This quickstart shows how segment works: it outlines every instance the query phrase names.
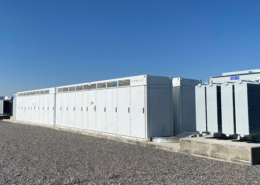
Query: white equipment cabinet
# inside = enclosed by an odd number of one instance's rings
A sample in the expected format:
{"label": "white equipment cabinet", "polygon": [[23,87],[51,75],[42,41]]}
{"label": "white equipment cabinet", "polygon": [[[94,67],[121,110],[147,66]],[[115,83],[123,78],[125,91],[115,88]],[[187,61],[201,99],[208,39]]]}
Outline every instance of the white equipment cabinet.
{"label": "white equipment cabinet", "polygon": [[35,90],[33,91],[19,92],[16,97],[17,99],[16,114],[17,112],[16,119],[17,121],[34,123],[46,125],[54,125],[55,105],[55,88],[49,88],[47,89]]}
{"label": "white equipment cabinet", "polygon": [[173,121],[172,116],[173,112],[172,97],[172,78],[143,75],[142,76],[138,76],[81,84],[67,86],[57,87],[56,108],[56,126],[89,131],[125,137],[135,138],[148,141],[151,137],[172,136],[173,134]]}

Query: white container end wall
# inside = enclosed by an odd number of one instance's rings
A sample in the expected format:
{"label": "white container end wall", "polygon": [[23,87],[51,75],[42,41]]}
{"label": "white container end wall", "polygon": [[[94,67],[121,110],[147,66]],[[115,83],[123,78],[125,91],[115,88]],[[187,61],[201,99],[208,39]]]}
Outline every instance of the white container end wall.
{"label": "white container end wall", "polygon": [[75,129],[91,131],[125,137],[137,138],[143,140],[148,140],[152,137],[165,136],[170,136],[173,134],[172,113],[172,104],[171,95],[172,91],[171,78],[143,75],[141,76],[137,76],[89,83],[58,87],[57,86],[56,103],[56,126]]}
{"label": "white container end wall", "polygon": [[16,103],[16,119],[17,121],[33,123],[47,125],[54,125],[55,113],[55,88],[47,88],[49,89],[44,89],[31,91],[21,92],[17,93],[16,98],[17,98]]}

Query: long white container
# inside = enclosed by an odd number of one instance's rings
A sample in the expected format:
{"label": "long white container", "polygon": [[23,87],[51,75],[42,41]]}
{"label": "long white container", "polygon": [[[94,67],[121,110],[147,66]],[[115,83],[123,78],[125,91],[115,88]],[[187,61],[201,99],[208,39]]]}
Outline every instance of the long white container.
{"label": "long white container", "polygon": [[66,86],[57,87],[56,102],[56,126],[90,131],[126,137],[137,138],[143,140],[148,140],[152,137],[167,136],[173,136],[173,123],[172,116],[173,112],[172,97],[172,79],[168,77],[160,77],[154,76],[142,75],[132,77],[109,80]]}
{"label": "long white container", "polygon": [[16,108],[17,112],[17,121],[36,123],[36,124],[49,125],[71,129],[94,132],[122,137],[129,137],[147,141],[154,137],[164,137],[173,136],[185,132],[195,132],[195,95],[194,88],[199,82],[199,80],[195,80],[176,78],[144,75],[130,77],[71,85],[39,90],[22,92],[17,93],[17,104]]}
{"label": "long white container", "polygon": [[17,121],[34,123],[48,125],[54,125],[55,109],[55,88],[49,88],[47,89],[43,89],[30,91],[22,92],[18,92],[16,96],[17,100],[16,111],[16,119]]}

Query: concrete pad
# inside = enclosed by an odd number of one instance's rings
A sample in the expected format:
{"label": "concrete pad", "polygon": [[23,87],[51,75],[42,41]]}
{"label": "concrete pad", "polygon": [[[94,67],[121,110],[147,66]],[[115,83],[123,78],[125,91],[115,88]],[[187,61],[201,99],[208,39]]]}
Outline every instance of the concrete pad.
{"label": "concrete pad", "polygon": [[239,141],[235,139],[223,140],[224,139],[199,137],[200,138],[187,138],[181,139],[180,148],[180,152],[192,154],[193,155],[216,159],[243,164],[247,164],[251,165],[260,164],[260,143],[256,143],[245,141]]}
{"label": "concrete pad", "polygon": [[209,155],[210,156],[214,158],[215,158],[223,160],[227,160],[228,162],[229,158],[229,155],[227,155],[229,152],[229,147],[225,145],[217,144],[213,144],[212,143],[211,148]]}

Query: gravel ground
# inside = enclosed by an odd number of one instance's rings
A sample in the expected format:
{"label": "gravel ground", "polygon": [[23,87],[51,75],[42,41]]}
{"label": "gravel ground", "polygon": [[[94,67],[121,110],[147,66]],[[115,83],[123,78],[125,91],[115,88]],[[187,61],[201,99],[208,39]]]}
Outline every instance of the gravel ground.
{"label": "gravel ground", "polygon": [[187,155],[133,145],[89,136],[46,128],[5,122],[0,121],[0,184],[120,184],[222,184],[260,184],[260,166],[252,166],[240,165],[195,157]]}

